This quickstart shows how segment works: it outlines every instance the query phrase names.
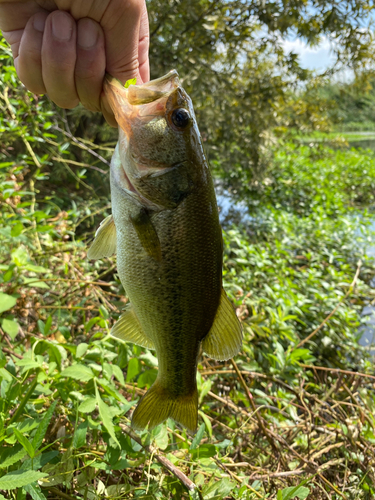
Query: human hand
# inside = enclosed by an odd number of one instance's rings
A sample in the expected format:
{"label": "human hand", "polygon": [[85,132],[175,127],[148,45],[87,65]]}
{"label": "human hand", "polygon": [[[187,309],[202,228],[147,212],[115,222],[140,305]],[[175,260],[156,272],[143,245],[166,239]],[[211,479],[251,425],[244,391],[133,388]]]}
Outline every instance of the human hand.
{"label": "human hand", "polygon": [[116,126],[116,122],[102,90],[103,79],[106,71],[124,83],[129,79],[136,78],[139,84],[149,80],[149,65],[148,56],[149,34],[148,21],[145,0],[0,0],[0,29],[11,47],[18,76],[29,91],[38,94],[47,93],[53,102],[63,108],[73,108],[80,102],[88,109],[102,112],[110,125]]}

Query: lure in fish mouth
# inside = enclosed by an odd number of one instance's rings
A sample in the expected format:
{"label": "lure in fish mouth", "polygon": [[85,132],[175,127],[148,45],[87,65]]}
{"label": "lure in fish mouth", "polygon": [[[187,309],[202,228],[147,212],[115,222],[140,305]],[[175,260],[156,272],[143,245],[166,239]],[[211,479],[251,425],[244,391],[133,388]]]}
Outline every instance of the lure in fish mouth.
{"label": "lure in fish mouth", "polygon": [[110,333],[118,339],[156,350],[159,367],[156,381],[140,401],[132,416],[132,426],[137,429],[152,428],[171,417],[193,432],[197,426],[198,397],[196,379],[198,358],[201,349],[210,357],[217,360],[226,360],[238,353],[242,344],[242,330],[235,312],[222,287],[222,238],[215,195],[211,176],[202,146],[191,99],[180,84],[177,72],[172,71],[163,77],[145,84],[130,86],[127,90],[115,79],[108,75],[103,86],[119,126],[119,139],[111,164],[111,183],[112,215],[103,221],[88,252],[88,258],[97,259],[117,253],[117,265],[120,278],[130,302]]}

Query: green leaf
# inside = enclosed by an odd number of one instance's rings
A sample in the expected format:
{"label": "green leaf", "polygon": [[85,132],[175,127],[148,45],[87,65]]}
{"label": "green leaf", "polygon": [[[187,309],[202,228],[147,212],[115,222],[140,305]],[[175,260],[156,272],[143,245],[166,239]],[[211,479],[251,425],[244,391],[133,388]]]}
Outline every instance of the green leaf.
{"label": "green leaf", "polygon": [[200,494],[199,496],[199,491],[196,487],[194,490],[189,490],[189,497],[193,500],[200,500],[201,498]]}
{"label": "green leaf", "polygon": [[17,299],[5,293],[1,292],[0,293],[0,313],[1,313],[12,308],[16,304],[17,300]]}
{"label": "green leaf", "polygon": [[33,447],[31,442],[16,428],[14,428],[13,431],[16,437],[18,442],[22,445],[30,457],[33,458],[35,455],[35,451]]}
{"label": "green leaf", "polygon": [[193,450],[197,448],[203,437],[205,430],[205,423],[202,423],[193,439],[192,444],[191,442],[190,450]]}
{"label": "green leaf", "polygon": [[206,426],[207,431],[210,437],[212,437],[212,426],[210,421],[206,414],[203,411],[199,410],[198,411],[199,415],[201,416]]}
{"label": "green leaf", "polygon": [[56,400],[48,409],[39,425],[37,430],[36,433],[33,438],[32,445],[35,451],[39,449],[43,441],[44,437],[46,433],[51,419],[54,411],[57,404]]}
{"label": "green leaf", "polygon": [[14,340],[18,333],[19,329],[19,325],[16,321],[7,319],[3,319],[2,322],[2,327],[5,332],[10,336],[12,340]]}
{"label": "green leaf", "polygon": [[45,496],[42,492],[40,486],[36,483],[31,483],[29,484],[24,486],[24,488],[28,494],[32,497],[33,500],[47,500]]}
{"label": "green leaf", "polygon": [[[281,491],[281,495],[283,496],[279,497],[283,500],[294,500],[296,496],[299,500],[305,500],[311,491],[307,488],[303,486],[298,485],[294,487],[289,487],[282,490]],[[279,489],[278,496],[280,491]]]}
{"label": "green leaf", "polygon": [[116,378],[120,383],[121,385],[125,386],[125,381],[123,373],[120,367],[114,364],[110,366],[112,366],[113,373]]}
{"label": "green leaf", "polygon": [[94,374],[90,368],[84,365],[80,364],[76,364],[67,368],[61,372],[61,376],[63,377],[67,377],[84,382],[86,382],[94,378]]}
{"label": "green leaf", "polygon": [[31,287],[36,287],[46,289],[50,289],[50,286],[46,283],[42,281],[37,281],[36,278],[24,278],[24,283]]}
{"label": "green leaf", "polygon": [[89,413],[93,412],[96,407],[97,402],[96,398],[92,397],[87,397],[80,405],[79,404],[78,411],[85,413]]}
{"label": "green leaf", "polygon": [[110,411],[110,407],[101,399],[98,389],[96,387],[96,398],[101,419],[109,434],[117,445],[117,446],[121,446],[120,445],[116,437],[113,423]]}
{"label": "green leaf", "polygon": [[161,424],[160,428],[154,438],[157,446],[162,450],[166,449],[169,443],[169,438],[166,424]]}
{"label": "green leaf", "polygon": [[201,458],[209,458],[215,455],[216,453],[216,449],[214,445],[210,444],[203,444],[197,448],[192,450],[192,456],[193,460]]}
{"label": "green leaf", "polygon": [[88,348],[88,344],[86,343],[82,343],[78,345],[76,351],[76,356],[77,358],[81,358],[86,352]]}
{"label": "green leaf", "polygon": [[0,490],[10,490],[22,487],[39,480],[47,476],[47,474],[37,471],[30,470],[26,471],[21,470],[17,470],[9,473],[6,475],[0,478]]}
{"label": "green leaf", "polygon": [[85,421],[79,424],[76,428],[74,433],[73,442],[73,447],[77,449],[85,445],[86,443],[86,438],[88,425],[88,421],[86,419]]}
{"label": "green leaf", "polygon": [[156,369],[150,369],[145,371],[138,377],[137,384],[139,388],[147,387],[148,388],[155,382],[158,372]]}
{"label": "green leaf", "polygon": [[9,448],[2,447],[0,454],[0,469],[9,467],[18,461],[23,459],[25,457],[26,453],[22,445],[18,444],[13,446]]}
{"label": "green leaf", "polygon": [[49,463],[60,454],[60,452],[56,450],[44,453],[38,455],[32,459],[28,459],[23,462],[21,468],[23,470],[31,470],[29,469],[35,470],[39,469],[43,467],[47,464]]}
{"label": "green leaf", "polygon": [[127,80],[124,86],[126,89],[131,85],[136,85],[137,80],[138,79],[135,78]]}
{"label": "green leaf", "polygon": [[128,364],[128,368],[126,378],[126,382],[129,382],[139,374],[141,370],[141,364],[138,358],[131,358]]}

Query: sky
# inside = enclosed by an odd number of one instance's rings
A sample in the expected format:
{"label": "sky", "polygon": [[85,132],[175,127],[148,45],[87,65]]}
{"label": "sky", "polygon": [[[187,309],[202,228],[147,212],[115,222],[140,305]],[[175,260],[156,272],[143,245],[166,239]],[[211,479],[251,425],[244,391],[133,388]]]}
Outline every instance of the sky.
{"label": "sky", "polygon": [[283,42],[284,49],[287,53],[292,51],[300,56],[300,62],[303,68],[314,70],[325,70],[330,67],[334,59],[330,53],[330,41],[325,37],[323,37],[319,45],[315,47],[310,47],[302,40],[298,38],[292,41],[290,39]]}

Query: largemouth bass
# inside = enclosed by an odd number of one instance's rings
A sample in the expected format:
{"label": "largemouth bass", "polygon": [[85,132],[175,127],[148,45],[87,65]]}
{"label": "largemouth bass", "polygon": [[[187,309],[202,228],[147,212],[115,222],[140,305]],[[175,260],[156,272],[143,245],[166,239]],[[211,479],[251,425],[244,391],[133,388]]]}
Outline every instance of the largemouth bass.
{"label": "largemouth bass", "polygon": [[159,365],[157,379],[138,404],[132,416],[132,426],[137,429],[152,428],[171,417],[194,433],[197,425],[198,395],[196,381],[197,364],[201,347],[208,356],[217,360],[226,360],[238,353],[242,344],[242,331],[234,310],[222,287],[222,236],[213,184],[197,125],[191,100],[180,84],[177,72],[173,70],[166,76],[142,85],[134,85],[126,89],[114,78],[107,76],[104,89],[119,125],[119,139],[111,163],[111,187],[112,215],[103,221],[88,252],[88,258],[101,258],[117,252],[117,265],[119,276],[130,302],[110,333],[115,337],[156,351]]}

